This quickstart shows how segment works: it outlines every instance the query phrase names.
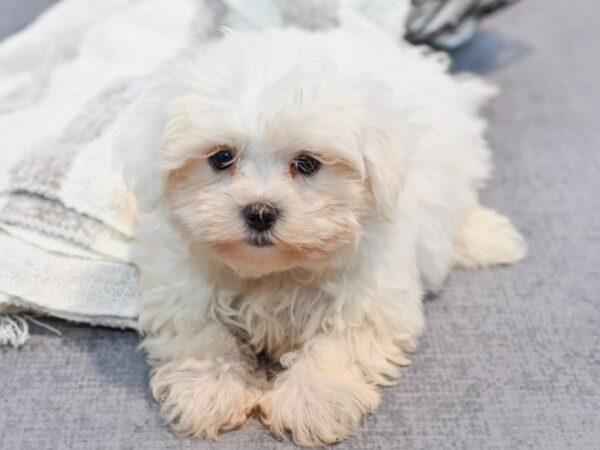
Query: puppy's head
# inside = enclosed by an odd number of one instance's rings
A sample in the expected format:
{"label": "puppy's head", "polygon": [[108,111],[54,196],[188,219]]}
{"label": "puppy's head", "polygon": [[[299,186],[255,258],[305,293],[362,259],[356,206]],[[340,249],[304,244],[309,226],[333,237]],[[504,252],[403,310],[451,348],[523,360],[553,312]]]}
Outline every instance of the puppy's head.
{"label": "puppy's head", "polygon": [[348,74],[332,63],[329,55],[314,42],[303,42],[309,35],[299,32],[286,42],[275,41],[267,35],[229,36],[205,49],[195,58],[170,64],[138,105],[133,107],[116,143],[124,161],[126,180],[143,208],[150,209],[162,202],[185,230],[193,246],[209,252],[244,277],[257,277],[298,267],[317,270],[340,259],[359,242],[364,229],[369,223],[393,215],[402,179],[402,161],[394,146],[399,145],[385,86],[374,79]]}

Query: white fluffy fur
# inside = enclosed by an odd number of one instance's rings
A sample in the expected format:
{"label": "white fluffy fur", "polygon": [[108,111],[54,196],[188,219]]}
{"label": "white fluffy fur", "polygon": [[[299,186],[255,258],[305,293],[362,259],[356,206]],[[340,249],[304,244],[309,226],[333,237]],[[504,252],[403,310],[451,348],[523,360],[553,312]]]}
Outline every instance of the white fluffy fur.
{"label": "white fluffy fur", "polygon": [[[116,142],[127,181],[141,207],[137,260],[143,275],[143,291],[140,301],[140,325],[145,335],[143,345],[154,367],[152,387],[167,420],[182,434],[207,437],[238,426],[257,408],[263,421],[279,436],[289,431],[296,442],[306,446],[338,441],[354,433],[363,416],[376,408],[379,399],[378,387],[393,383],[423,329],[422,292],[438,288],[455,261],[466,268],[513,262],[525,256],[524,242],[506,218],[478,206],[478,193],[490,171],[490,153],[483,138],[485,124],[477,115],[479,106],[494,90],[475,78],[451,78],[439,58],[424,55],[422,49],[402,47],[384,40],[355,38],[340,30],[321,33],[281,30],[250,34],[230,34],[166,65],[142,100],[132,108]],[[258,248],[249,244],[240,209],[256,200],[275,204],[283,213],[271,234],[274,246]],[[299,151],[309,152],[322,162],[322,169],[313,177],[292,176],[289,163]],[[228,145],[238,150],[235,168],[217,173],[206,160],[217,145]],[[255,358],[260,351],[281,365],[281,371],[269,383]]]}

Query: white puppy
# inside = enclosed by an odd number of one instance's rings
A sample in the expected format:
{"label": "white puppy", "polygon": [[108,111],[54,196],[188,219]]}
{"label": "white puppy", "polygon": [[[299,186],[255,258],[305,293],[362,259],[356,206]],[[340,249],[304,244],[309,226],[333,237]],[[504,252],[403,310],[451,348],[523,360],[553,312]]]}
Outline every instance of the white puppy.
{"label": "white puppy", "polygon": [[[200,437],[215,437],[218,432],[241,426],[254,409],[277,436],[289,431],[299,445],[317,445],[340,440],[354,433],[364,415],[376,409],[379,399],[378,387],[393,384],[423,328],[422,292],[439,287],[453,264],[476,267],[516,262],[525,255],[525,244],[507,219],[478,205],[478,193],[490,171],[490,154],[483,137],[485,123],[477,114],[479,105],[494,91],[477,79],[450,78],[443,63],[417,49],[374,38],[356,38],[340,30],[318,33],[281,30],[239,35],[233,33],[167,65],[157,75],[155,83],[131,111],[116,142],[127,181],[142,210],[136,259],[144,277],[140,305],[140,326],[145,334],[143,345],[154,368],[151,386],[165,417],[179,433]],[[273,377],[267,377],[256,358],[260,353],[279,366]]]}

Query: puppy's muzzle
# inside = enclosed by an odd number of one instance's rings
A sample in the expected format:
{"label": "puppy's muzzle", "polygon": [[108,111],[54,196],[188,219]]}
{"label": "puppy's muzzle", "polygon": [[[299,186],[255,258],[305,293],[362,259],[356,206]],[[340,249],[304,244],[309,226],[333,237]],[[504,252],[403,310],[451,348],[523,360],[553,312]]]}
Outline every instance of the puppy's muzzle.
{"label": "puppy's muzzle", "polygon": [[253,231],[261,233],[265,232],[272,228],[279,216],[279,210],[271,204],[265,203],[257,203],[255,204],[250,204],[243,208],[242,213],[246,225]]}

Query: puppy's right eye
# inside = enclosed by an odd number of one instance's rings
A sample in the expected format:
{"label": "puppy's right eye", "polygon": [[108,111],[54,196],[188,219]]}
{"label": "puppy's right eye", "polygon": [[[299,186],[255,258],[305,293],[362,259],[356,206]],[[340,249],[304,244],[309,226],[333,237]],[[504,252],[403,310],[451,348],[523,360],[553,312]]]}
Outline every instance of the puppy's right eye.
{"label": "puppy's right eye", "polygon": [[218,171],[225,170],[235,162],[235,152],[231,148],[224,146],[219,146],[217,151],[210,156],[209,157],[209,161],[211,165],[214,169]]}

